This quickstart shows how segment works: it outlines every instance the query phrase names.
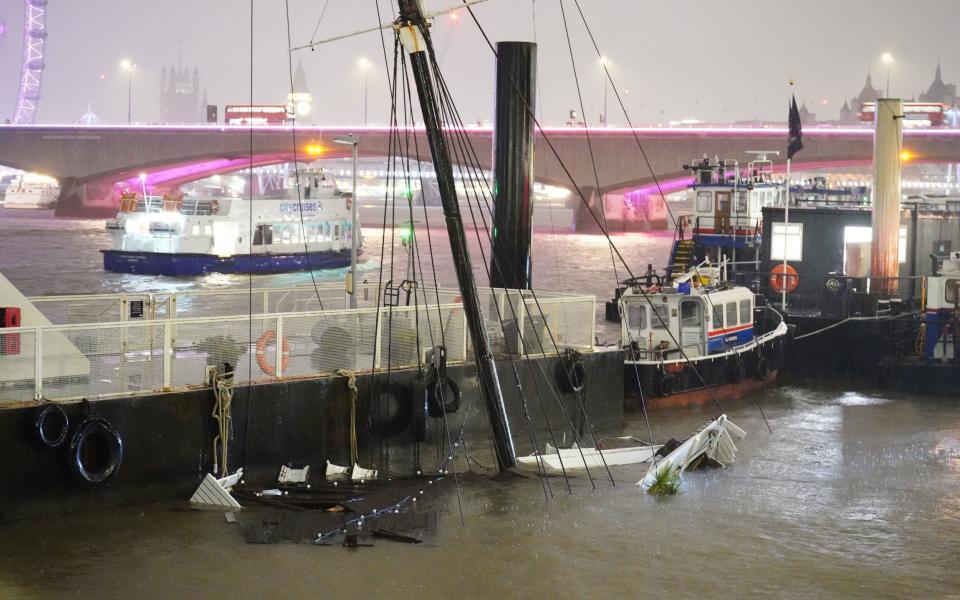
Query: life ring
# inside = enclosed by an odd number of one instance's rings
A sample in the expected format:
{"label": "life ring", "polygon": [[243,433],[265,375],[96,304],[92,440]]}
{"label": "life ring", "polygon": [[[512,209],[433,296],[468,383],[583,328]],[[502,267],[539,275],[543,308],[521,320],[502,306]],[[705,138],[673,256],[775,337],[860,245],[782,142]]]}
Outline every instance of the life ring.
{"label": "life ring", "polygon": [[[276,374],[276,367],[267,358],[266,350],[268,346],[274,342],[276,338],[276,332],[273,330],[268,330],[259,338],[256,344],[256,355],[257,363],[263,373],[271,376]],[[291,358],[291,348],[288,340],[284,338],[281,345],[281,350],[282,354],[281,365],[282,370],[286,371]]]}
{"label": "life ring", "polygon": [[86,487],[96,487],[107,484],[118,473],[123,457],[123,444],[120,435],[104,418],[88,418],[77,427],[70,442],[68,456],[70,470],[79,483]]}
{"label": "life ring", "polygon": [[555,368],[554,374],[556,382],[562,391],[569,392],[580,393],[584,389],[587,377],[587,373],[582,361],[582,357],[579,352],[568,350],[558,361]]}
{"label": "life ring", "polygon": [[43,445],[47,447],[56,448],[62,445],[68,436],[69,430],[69,419],[64,410],[58,404],[47,404],[38,411],[34,428],[39,441]]}
{"label": "life ring", "polygon": [[462,401],[462,395],[458,385],[453,379],[448,377],[444,381],[444,387],[446,387],[446,393],[442,391],[439,381],[434,381],[429,384],[427,388],[427,404],[429,417],[437,418],[441,418],[448,414],[455,413],[458,411]]}
{"label": "life ring", "polygon": [[664,373],[659,380],[657,384],[657,390],[660,396],[664,397],[672,395],[676,391],[677,383],[676,376],[668,373]]}
{"label": "life ring", "polygon": [[772,268],[769,277],[769,282],[772,289],[778,293],[786,292],[791,293],[797,288],[799,281],[797,272],[790,264],[778,264]]}

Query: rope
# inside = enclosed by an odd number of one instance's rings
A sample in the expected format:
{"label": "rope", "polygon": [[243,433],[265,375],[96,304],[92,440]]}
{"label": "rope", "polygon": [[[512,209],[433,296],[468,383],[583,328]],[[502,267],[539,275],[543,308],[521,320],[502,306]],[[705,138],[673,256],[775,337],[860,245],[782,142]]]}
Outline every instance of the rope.
{"label": "rope", "polygon": [[335,374],[347,378],[347,386],[351,393],[350,432],[350,443],[351,465],[358,464],[358,459],[359,455],[358,450],[356,422],[356,403],[358,395],[358,389],[355,371],[344,369],[338,369]]}
{"label": "rope", "polygon": [[798,341],[824,332],[852,321],[888,321],[897,320],[922,314],[922,312],[914,312],[894,317],[886,316],[858,317],[850,317],[820,329],[795,337],[793,341]]}
{"label": "rope", "polygon": [[215,378],[214,392],[216,401],[212,416],[217,423],[217,433],[213,442],[214,472],[218,473],[221,478],[229,475],[228,460],[228,455],[232,416],[232,401],[234,385],[234,379],[233,372],[217,374]]}

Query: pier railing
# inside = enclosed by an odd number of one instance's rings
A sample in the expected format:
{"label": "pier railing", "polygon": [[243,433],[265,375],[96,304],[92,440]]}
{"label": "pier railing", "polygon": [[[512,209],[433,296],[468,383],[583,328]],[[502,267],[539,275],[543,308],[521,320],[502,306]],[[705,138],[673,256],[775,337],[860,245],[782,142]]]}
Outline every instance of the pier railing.
{"label": "pier railing", "polygon": [[[55,401],[129,396],[208,386],[210,367],[232,366],[237,384],[329,375],[339,369],[365,372],[408,368],[423,364],[430,348],[444,344],[449,363],[472,361],[472,348],[457,290],[430,289],[432,303],[377,307],[375,290],[364,301],[374,306],[352,309],[332,308],[321,293],[324,309],[250,314],[250,290],[183,294],[75,296],[65,299],[32,299],[54,325],[4,329],[0,337],[0,403],[46,399]],[[500,355],[551,354],[557,349],[593,350],[595,297],[566,295],[487,289],[480,290],[485,319],[494,350]],[[265,307],[291,305],[312,307],[304,288],[254,290]],[[187,317],[180,308],[189,303],[191,313],[225,312],[234,314]],[[241,294],[246,306],[237,314]],[[310,287],[314,302],[319,303],[316,290]]]}

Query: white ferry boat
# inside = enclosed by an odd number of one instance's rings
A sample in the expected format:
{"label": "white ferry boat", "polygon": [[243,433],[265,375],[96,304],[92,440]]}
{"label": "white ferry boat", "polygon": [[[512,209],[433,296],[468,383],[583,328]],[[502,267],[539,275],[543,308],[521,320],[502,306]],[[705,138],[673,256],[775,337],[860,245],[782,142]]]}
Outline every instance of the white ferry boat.
{"label": "white ferry boat", "polygon": [[3,207],[15,209],[49,209],[55,207],[58,199],[60,189],[57,180],[51,177],[35,174],[24,174],[12,182],[6,190]]}
{"label": "white ferry boat", "polygon": [[302,175],[299,199],[295,192],[282,198],[254,198],[252,204],[248,198],[222,197],[147,196],[127,194],[122,197],[120,213],[105,225],[113,239],[113,249],[103,251],[105,270],[114,272],[174,276],[192,276],[210,273],[271,273],[344,267],[350,264],[352,237],[352,197],[336,188],[333,180],[317,174]]}

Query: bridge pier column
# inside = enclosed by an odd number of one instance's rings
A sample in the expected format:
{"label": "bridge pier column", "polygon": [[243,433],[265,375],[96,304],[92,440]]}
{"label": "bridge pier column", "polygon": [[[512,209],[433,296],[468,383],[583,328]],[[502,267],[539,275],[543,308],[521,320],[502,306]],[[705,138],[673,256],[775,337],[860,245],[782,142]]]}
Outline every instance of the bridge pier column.
{"label": "bridge pier column", "polygon": [[118,209],[118,200],[113,184],[93,182],[84,183],[75,177],[63,177],[59,179],[60,185],[60,191],[55,212],[56,216],[99,218],[107,218],[115,216]]}

